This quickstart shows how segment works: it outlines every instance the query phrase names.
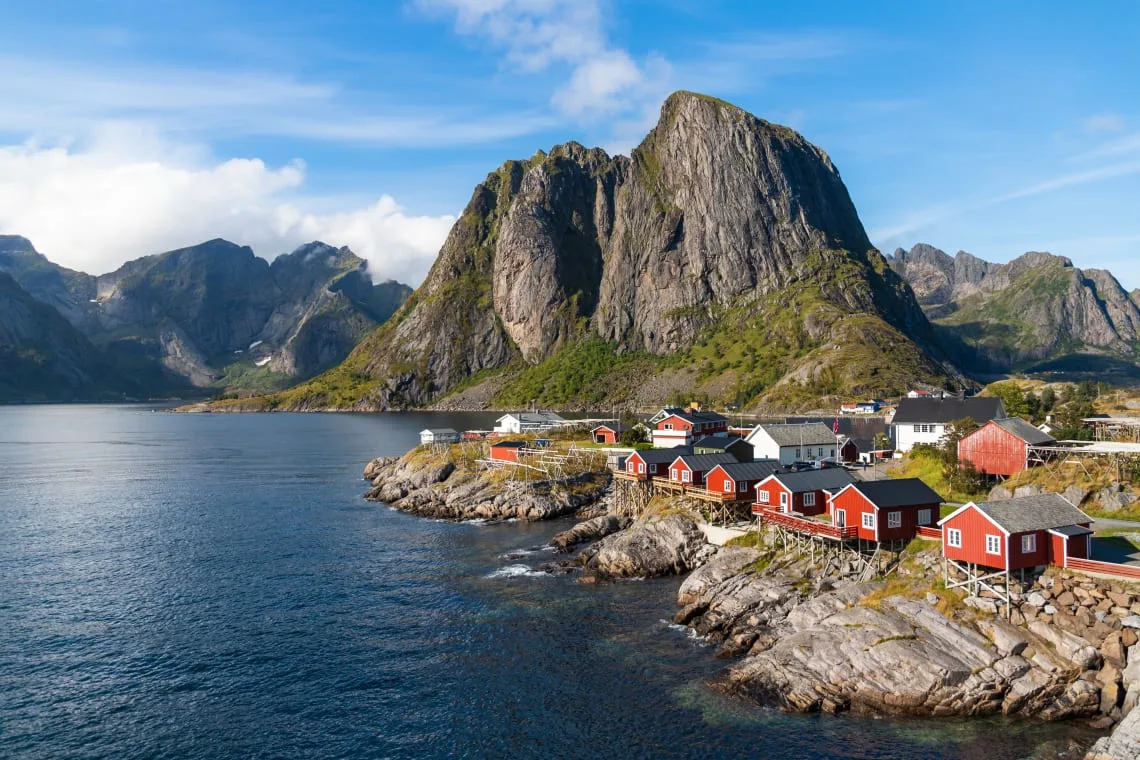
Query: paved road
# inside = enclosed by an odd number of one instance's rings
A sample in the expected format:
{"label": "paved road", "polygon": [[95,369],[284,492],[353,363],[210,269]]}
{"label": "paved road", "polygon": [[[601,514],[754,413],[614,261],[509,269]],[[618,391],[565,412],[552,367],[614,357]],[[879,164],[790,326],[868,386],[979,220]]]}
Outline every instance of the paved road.
{"label": "paved road", "polygon": [[1094,520],[1092,527],[1095,533],[1106,530],[1132,529],[1140,533],[1140,522],[1121,520],[1106,518],[1093,518]]}

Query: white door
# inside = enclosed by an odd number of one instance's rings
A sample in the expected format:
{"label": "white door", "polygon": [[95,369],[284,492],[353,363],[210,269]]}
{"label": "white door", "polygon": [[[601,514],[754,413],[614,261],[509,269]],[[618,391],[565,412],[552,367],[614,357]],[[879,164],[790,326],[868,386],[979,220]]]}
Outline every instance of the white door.
{"label": "white door", "polygon": [[835,522],[834,524],[838,527],[845,527],[846,523],[845,510],[841,509],[835,509]]}

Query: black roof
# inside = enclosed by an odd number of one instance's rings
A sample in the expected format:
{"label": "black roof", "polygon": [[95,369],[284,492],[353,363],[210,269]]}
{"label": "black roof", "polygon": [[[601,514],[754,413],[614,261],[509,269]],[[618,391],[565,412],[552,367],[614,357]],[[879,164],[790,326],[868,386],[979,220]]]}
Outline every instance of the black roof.
{"label": "black roof", "polygon": [[597,430],[603,428],[611,430],[616,433],[624,432],[630,429],[627,425],[619,423],[610,424],[608,423],[603,423],[594,427],[593,430]]}
{"label": "black roof", "polygon": [[522,448],[528,444],[524,441],[498,441],[493,443],[492,442],[492,447],[507,448]]}
{"label": "black roof", "polygon": [[693,448],[706,448],[724,451],[730,447],[742,443],[751,446],[742,438],[738,436],[704,436],[693,444]]}
{"label": "black roof", "polygon": [[669,416],[676,416],[693,423],[727,422],[728,418],[716,412],[698,412],[686,410],[671,411]]}
{"label": "black roof", "polygon": [[711,454],[689,454],[681,455],[683,462],[691,469],[697,471],[707,471],[719,464],[737,463],[738,461],[735,456],[727,453],[715,453]]}
{"label": "black roof", "polygon": [[781,469],[780,461],[773,459],[761,459],[750,462],[731,462],[718,465],[731,478],[735,481],[762,480]]}
{"label": "black roof", "polygon": [[692,453],[692,448],[685,446],[680,446],[672,448],[663,448],[641,449],[633,452],[647,464],[668,464],[675,460],[678,456]]}
{"label": "black roof", "polygon": [[1069,537],[1092,534],[1094,532],[1089,528],[1078,525],[1069,525],[1050,529],[1052,531]]}
{"label": "black roof", "polygon": [[844,469],[836,467],[809,470],[788,473],[784,472],[774,473],[774,477],[789,490],[794,493],[823,490],[828,491],[836,491],[853,482],[854,478]]}
{"label": "black roof", "polygon": [[853,487],[879,508],[888,508],[919,505],[941,504],[944,500],[940,495],[918,478],[905,478],[903,479],[863,481],[854,483]]}
{"label": "black roof", "polygon": [[900,401],[893,419],[893,424],[936,423],[949,423],[960,419],[969,417],[982,424],[1005,416],[1000,397],[975,397],[960,399],[955,396],[945,398],[905,398]]}

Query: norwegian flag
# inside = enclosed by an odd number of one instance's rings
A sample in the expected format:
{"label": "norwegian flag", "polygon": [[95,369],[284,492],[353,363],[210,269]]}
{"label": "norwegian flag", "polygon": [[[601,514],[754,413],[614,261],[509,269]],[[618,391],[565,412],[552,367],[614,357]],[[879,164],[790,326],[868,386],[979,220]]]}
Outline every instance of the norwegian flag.
{"label": "norwegian flag", "polygon": [[833,430],[834,434],[838,436],[839,434],[839,419],[835,418],[833,426]]}

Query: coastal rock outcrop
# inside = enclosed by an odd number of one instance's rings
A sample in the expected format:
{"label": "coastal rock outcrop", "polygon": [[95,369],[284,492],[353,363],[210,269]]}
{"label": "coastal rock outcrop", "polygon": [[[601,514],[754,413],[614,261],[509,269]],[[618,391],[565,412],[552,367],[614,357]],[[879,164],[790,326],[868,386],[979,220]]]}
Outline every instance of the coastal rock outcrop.
{"label": "coastal rock outcrop", "polygon": [[631,520],[626,517],[610,514],[605,514],[600,516],[584,520],[571,528],[557,534],[552,538],[550,543],[558,552],[568,552],[575,546],[584,543],[598,540],[612,534],[629,526]]}
{"label": "coastal rock outcrop", "polygon": [[708,559],[716,551],[708,543],[696,523],[688,517],[677,514],[643,517],[624,530],[607,537],[591,547],[585,553],[585,577],[593,580],[641,577],[653,577],[687,572]]}

